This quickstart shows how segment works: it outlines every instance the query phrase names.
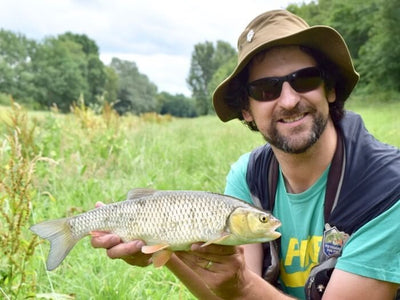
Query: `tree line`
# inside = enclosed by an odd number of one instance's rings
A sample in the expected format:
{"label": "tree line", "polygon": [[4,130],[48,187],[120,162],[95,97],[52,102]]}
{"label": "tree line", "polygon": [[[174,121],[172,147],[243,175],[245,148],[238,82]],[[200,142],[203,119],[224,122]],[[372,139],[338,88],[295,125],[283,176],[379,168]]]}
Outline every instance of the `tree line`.
{"label": "tree line", "polygon": [[[10,95],[17,101],[32,108],[43,109],[55,106],[61,111],[68,112],[72,104],[79,99],[84,99],[86,105],[96,107],[107,101],[121,114],[128,113],[138,114],[150,111],[182,117],[194,117],[199,115],[212,114],[211,95],[216,86],[232,71],[235,65],[237,52],[229,43],[222,41],[211,42],[207,41],[196,44],[192,53],[190,69],[186,81],[192,93],[190,98],[182,94],[172,95],[164,91],[159,92],[157,86],[144,74],[140,73],[135,62],[113,58],[109,65],[105,65],[99,58],[99,49],[95,41],[85,35],[69,32],[53,37],[47,37],[41,42],[30,39],[21,34],[1,29],[0,34],[0,103],[6,104]],[[359,85],[367,91],[400,91],[400,26],[400,13],[398,0],[320,0],[304,4],[290,4],[287,9],[303,17],[310,25],[323,24],[332,26],[344,36],[362,79]]]}

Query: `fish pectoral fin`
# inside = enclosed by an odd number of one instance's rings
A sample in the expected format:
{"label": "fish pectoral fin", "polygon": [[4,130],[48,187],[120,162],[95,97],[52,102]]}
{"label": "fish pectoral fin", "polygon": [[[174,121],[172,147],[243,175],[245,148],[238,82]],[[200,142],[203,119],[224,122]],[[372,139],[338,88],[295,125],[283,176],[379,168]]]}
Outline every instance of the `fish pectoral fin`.
{"label": "fish pectoral fin", "polygon": [[171,258],[172,252],[171,250],[161,250],[157,252],[156,252],[152,255],[152,259],[153,265],[157,268],[158,268],[165,265],[169,260]]}
{"label": "fish pectoral fin", "polygon": [[148,254],[152,254],[162,250],[166,249],[171,245],[165,244],[158,244],[154,245],[146,245],[141,248],[142,253]]}
{"label": "fish pectoral fin", "polygon": [[146,245],[141,248],[142,253],[148,254],[152,254],[152,259],[153,265],[157,268],[162,266],[166,264],[170,258],[172,254],[172,251],[168,249],[171,246],[168,244],[157,244],[155,245]]}
{"label": "fish pectoral fin", "polygon": [[222,236],[219,237],[215,239],[207,241],[207,242],[201,245],[201,247],[203,247],[207,246],[211,244],[223,244],[221,243],[232,235],[229,233],[223,233]]}

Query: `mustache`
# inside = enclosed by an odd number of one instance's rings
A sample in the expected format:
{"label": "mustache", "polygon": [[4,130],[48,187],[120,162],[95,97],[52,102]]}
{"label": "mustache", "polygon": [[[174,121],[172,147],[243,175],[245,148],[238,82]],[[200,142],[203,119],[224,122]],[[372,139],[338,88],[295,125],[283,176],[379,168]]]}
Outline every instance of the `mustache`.
{"label": "mustache", "polygon": [[310,106],[298,103],[295,107],[289,110],[285,109],[282,109],[275,114],[273,118],[274,121],[278,121],[285,118],[289,118],[303,114],[312,114],[316,112],[315,108]]}

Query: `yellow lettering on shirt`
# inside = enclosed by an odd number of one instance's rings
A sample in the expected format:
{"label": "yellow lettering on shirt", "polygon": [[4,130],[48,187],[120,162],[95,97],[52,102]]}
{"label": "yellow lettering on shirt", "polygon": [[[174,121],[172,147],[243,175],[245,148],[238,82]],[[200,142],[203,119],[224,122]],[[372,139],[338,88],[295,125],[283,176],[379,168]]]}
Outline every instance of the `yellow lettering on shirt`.
{"label": "yellow lettering on shirt", "polygon": [[[318,263],[318,258],[320,246],[322,240],[322,236],[313,236],[305,240],[298,241],[296,238],[291,238],[288,244],[286,257],[282,258],[280,267],[281,271],[280,275],[281,279],[286,286],[291,287],[300,287],[304,286],[307,279],[309,275],[311,268]],[[299,271],[291,273],[287,271],[291,266],[296,267],[297,265]]]}

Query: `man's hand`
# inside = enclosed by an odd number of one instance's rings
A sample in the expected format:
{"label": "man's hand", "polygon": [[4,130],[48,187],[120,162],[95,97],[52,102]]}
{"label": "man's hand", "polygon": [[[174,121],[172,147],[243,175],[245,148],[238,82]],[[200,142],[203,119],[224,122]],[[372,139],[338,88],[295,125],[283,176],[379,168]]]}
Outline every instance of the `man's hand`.
{"label": "man's hand", "polygon": [[235,297],[240,297],[241,294],[247,291],[246,286],[248,282],[245,278],[247,269],[246,266],[243,247],[225,246],[213,244],[205,247],[201,247],[201,244],[193,244],[190,252],[177,252],[176,255],[199,276],[210,290],[212,290],[215,295],[225,298],[230,296]]}
{"label": "man's hand", "polygon": [[[140,240],[136,240],[124,243],[117,235],[105,232],[97,231],[92,231],[92,236],[91,243],[94,248],[103,248],[107,250],[107,254],[109,258],[116,259],[122,259],[129,264],[142,267],[148,266],[151,262],[151,255],[145,254],[141,252],[142,245],[144,247],[144,242]],[[99,207],[105,204],[100,202],[96,202],[96,207]]]}

